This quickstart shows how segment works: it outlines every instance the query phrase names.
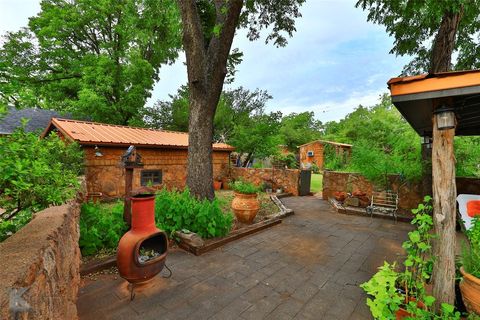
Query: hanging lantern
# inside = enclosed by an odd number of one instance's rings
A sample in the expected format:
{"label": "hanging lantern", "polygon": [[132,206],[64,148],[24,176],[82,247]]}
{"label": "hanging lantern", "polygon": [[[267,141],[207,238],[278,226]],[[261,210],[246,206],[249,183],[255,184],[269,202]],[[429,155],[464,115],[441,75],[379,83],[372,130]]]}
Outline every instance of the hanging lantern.
{"label": "hanging lantern", "polygon": [[455,116],[454,109],[452,108],[447,107],[446,105],[442,105],[434,111],[434,114],[436,118],[437,128],[439,130],[444,130],[451,129],[455,128]]}

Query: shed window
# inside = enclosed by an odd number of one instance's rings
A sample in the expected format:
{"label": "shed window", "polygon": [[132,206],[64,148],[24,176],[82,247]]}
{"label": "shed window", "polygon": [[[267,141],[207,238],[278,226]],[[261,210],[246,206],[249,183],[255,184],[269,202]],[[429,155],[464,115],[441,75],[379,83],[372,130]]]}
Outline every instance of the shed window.
{"label": "shed window", "polygon": [[162,171],[160,170],[145,170],[141,171],[141,186],[156,185],[158,185],[162,183]]}

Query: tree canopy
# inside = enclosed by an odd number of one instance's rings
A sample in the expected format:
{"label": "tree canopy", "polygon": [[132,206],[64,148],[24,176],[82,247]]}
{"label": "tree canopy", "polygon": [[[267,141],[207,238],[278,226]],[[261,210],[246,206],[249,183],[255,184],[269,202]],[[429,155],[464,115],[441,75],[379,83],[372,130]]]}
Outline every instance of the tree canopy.
{"label": "tree canopy", "polygon": [[41,0],[41,13],[31,18],[28,27],[16,32],[9,32],[5,37],[5,42],[0,50],[0,103],[24,107],[39,107],[66,111],[98,121],[120,124],[139,124],[138,112],[144,105],[159,75],[161,65],[172,62],[177,56],[177,52],[180,46],[180,22],[177,6],[173,0],[139,0],[109,1],[79,0],[75,1],[57,0]]}
{"label": "tree canopy", "polygon": [[447,36],[448,41],[452,41],[453,54],[458,56],[452,69],[468,69],[480,67],[480,18],[480,0],[451,0],[445,1],[425,0],[421,1],[399,0],[358,0],[356,6],[368,11],[368,21],[384,25],[388,34],[394,38],[394,45],[390,52],[399,55],[409,55],[414,58],[404,69],[404,74],[412,74],[431,71],[435,62],[433,58],[436,39],[445,29],[441,27],[448,24],[457,24],[457,28],[453,27],[454,33]]}

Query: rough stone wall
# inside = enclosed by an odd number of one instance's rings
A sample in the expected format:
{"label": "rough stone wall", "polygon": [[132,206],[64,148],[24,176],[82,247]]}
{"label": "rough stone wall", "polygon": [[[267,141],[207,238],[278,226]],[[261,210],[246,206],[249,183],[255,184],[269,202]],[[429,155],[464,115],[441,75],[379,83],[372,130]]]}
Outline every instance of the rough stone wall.
{"label": "rough stone wall", "polygon": [[[315,163],[321,170],[323,167],[324,161],[323,156],[324,158],[323,152],[324,154],[324,147],[322,143],[318,141],[311,143],[307,145],[300,146],[299,150],[300,158],[300,163],[302,167],[304,167],[308,164],[310,164]],[[312,158],[307,155],[308,151],[313,151],[314,154]]]}
{"label": "rough stone wall", "polygon": [[[12,236],[0,244],[0,267],[1,273],[0,294],[0,319],[72,319],[77,319],[76,299],[80,283],[79,267],[80,263],[80,251],[78,246],[79,234],[79,204],[73,203],[60,206],[51,207],[36,214],[32,221]],[[28,288],[22,297],[30,306],[30,311],[19,313],[16,318],[9,309],[11,291],[15,288]]]}
{"label": "rough stone wall", "polygon": [[230,171],[230,178],[235,180],[242,179],[259,186],[265,182],[272,183],[275,189],[280,187],[284,189],[285,192],[291,193],[297,197],[299,193],[299,184],[300,170],[294,169],[279,169],[265,168],[261,169],[232,167]]}
{"label": "rough stone wall", "polygon": [[[85,153],[86,169],[87,191],[90,193],[102,192],[104,198],[116,198],[124,196],[125,182],[125,171],[120,165],[120,159],[127,148],[101,147],[102,157],[96,157],[94,147],[84,147]],[[142,170],[153,170],[158,169],[162,170],[162,184],[153,187],[159,189],[166,187],[169,189],[175,188],[182,189],[186,186],[187,166],[187,149],[156,149],[138,148],[137,151],[142,157],[142,161],[145,167],[134,170],[133,185],[134,189],[140,187],[140,178]],[[220,178],[220,180],[228,174],[229,166],[229,152],[221,151],[213,151],[213,174],[214,178]]]}
{"label": "rough stone wall", "polygon": [[[374,188],[372,183],[362,176],[360,174],[330,171],[324,171],[323,176],[323,190],[322,195],[325,200],[334,196],[334,193],[338,191],[351,192],[358,190],[365,192],[369,198],[370,197]],[[421,184],[400,184],[396,175],[389,176],[392,191],[393,190],[399,192],[399,208],[402,213],[410,213],[411,209],[416,208],[423,198]]]}

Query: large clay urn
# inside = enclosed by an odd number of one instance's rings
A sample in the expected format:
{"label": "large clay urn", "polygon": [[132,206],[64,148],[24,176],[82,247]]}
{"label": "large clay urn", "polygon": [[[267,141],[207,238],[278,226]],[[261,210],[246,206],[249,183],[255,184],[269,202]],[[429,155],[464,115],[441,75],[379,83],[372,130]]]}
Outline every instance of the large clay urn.
{"label": "large clay urn", "polygon": [[235,196],[232,202],[231,206],[234,213],[238,221],[244,223],[251,224],[256,216],[260,208],[259,202],[257,198],[257,193],[251,194],[246,194],[235,192]]}
{"label": "large clay urn", "polygon": [[468,312],[473,313],[480,315],[480,279],[466,272],[462,266],[460,269],[460,271],[463,277],[459,284],[464,304]]}
{"label": "large clay urn", "polygon": [[[148,281],[160,272],[164,267],[168,249],[168,238],[165,232],[158,229],[155,225],[154,213],[155,199],[155,195],[138,195],[131,197],[131,210],[132,214],[131,223],[131,228],[120,240],[117,251],[117,264],[120,276],[128,281],[132,283],[138,283]],[[156,255],[148,259],[139,252],[154,252]]]}

